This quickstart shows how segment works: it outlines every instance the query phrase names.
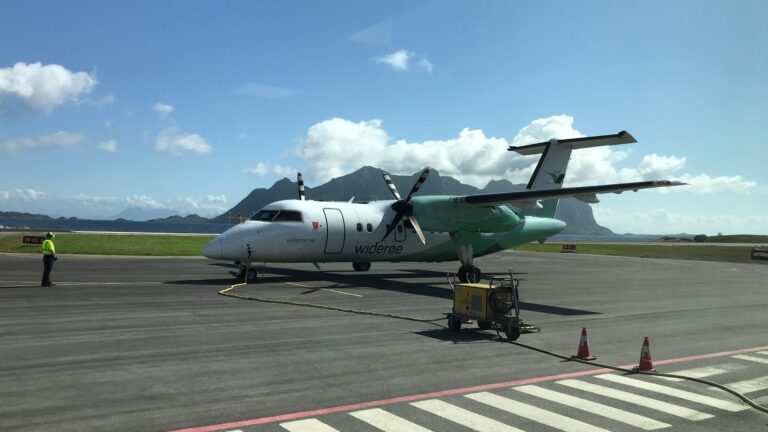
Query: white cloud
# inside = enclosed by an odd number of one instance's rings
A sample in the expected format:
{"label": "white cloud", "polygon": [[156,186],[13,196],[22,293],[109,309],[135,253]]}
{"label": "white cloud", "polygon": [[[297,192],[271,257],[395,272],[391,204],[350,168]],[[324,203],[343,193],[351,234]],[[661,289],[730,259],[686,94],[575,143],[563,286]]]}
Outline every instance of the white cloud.
{"label": "white cloud", "polygon": [[160,102],[157,102],[151,109],[157,113],[162,116],[167,115],[171,113],[175,110],[175,107],[169,104],[165,104]]}
{"label": "white cloud", "polygon": [[188,197],[180,198],[176,203],[172,204],[176,211],[183,214],[189,214],[194,213],[206,217],[216,216],[229,209],[227,196],[223,195],[213,195],[209,194],[201,197]]}
{"label": "white cloud", "polygon": [[115,99],[114,95],[110,93],[107,95],[98,99],[87,99],[82,103],[98,108],[100,108],[110,104],[114,103]]}
{"label": "white cloud", "polygon": [[0,141],[0,153],[4,153],[12,155],[31,150],[63,148],[70,148],[80,143],[85,139],[84,135],[61,131],[51,134],[28,138],[19,138]]}
{"label": "white cloud", "polygon": [[0,102],[6,99],[15,101],[28,108],[48,112],[57,106],[69,102],[76,102],[80,96],[90,93],[98,83],[95,75],[84,72],[73,72],[57,64],[42,65],[40,62],[27,64],[19,62],[12,67],[0,68]]}
{"label": "white cloud", "polygon": [[619,212],[596,205],[593,209],[596,221],[601,225],[608,226],[614,231],[620,233],[651,234],[663,234],[680,233],[713,235],[719,232],[730,234],[765,234],[765,228],[768,224],[768,215],[754,215],[750,216],[722,214],[685,214],[659,209],[637,212]]}
{"label": "white cloud", "polygon": [[101,142],[98,145],[99,148],[106,151],[112,153],[116,153],[118,144],[116,140],[112,139],[107,141]]}
{"label": "white cloud", "polygon": [[[482,188],[492,179],[505,178],[515,183],[528,182],[538,160],[538,156],[523,156],[507,151],[509,145],[517,146],[546,141],[554,137],[563,139],[585,136],[573,127],[573,116],[557,115],[533,121],[521,129],[510,142],[503,138],[488,137],[479,129],[462,129],[455,138],[411,143],[404,140],[392,140],[382,126],[381,120],[372,120],[355,123],[341,118],[335,118],[312,125],[300,141],[296,154],[306,162],[305,172],[309,178],[322,183],[366,165],[376,166],[397,174],[413,174],[428,165],[463,182]],[[757,185],[740,177],[713,177],[681,173],[687,160],[683,157],[648,154],[634,167],[619,167],[628,158],[628,151],[616,150],[612,147],[596,147],[573,152],[566,179],[566,186],[572,186],[667,179],[676,179],[691,183],[692,187],[675,187],[667,190],[678,192],[687,190],[697,193],[711,193],[723,191],[745,193]]]}
{"label": "white cloud", "polygon": [[255,167],[245,168],[244,172],[251,175],[262,177],[272,173],[282,177],[287,177],[291,178],[295,176],[298,170],[292,167],[284,165],[259,162]]}
{"label": "white cloud", "polygon": [[26,202],[35,201],[43,198],[47,195],[45,193],[34,189],[30,188],[26,189],[0,190],[0,201],[22,201]]}
{"label": "white cloud", "polygon": [[431,73],[433,69],[432,63],[425,57],[407,50],[402,49],[393,53],[372,59],[377,63],[384,64],[397,71],[405,71],[410,69],[413,62],[416,66]]}
{"label": "white cloud", "polygon": [[207,141],[198,134],[180,132],[177,126],[171,126],[160,132],[155,141],[155,146],[158,151],[170,153],[175,156],[180,156],[187,153],[207,154],[211,152],[213,148]]}
{"label": "white cloud", "polygon": [[270,99],[282,99],[287,98],[296,94],[298,90],[255,83],[246,83],[235,89],[234,92],[241,95],[256,97]]}

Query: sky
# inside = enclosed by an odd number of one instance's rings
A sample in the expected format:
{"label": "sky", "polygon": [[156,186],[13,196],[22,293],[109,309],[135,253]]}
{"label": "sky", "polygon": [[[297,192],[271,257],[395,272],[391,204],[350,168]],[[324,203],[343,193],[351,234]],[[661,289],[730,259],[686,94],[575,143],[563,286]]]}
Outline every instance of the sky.
{"label": "sky", "polygon": [[452,1],[324,2],[300,1],[133,1],[129,2],[0,0],[0,211],[24,211],[55,216],[108,219],[131,207],[213,217],[234,206],[252,190],[301,171],[310,188],[369,164],[397,174],[414,174],[426,165],[481,189],[492,178],[526,183],[537,160],[507,152],[507,147],[558,138],[608,134],[628,130],[639,143],[574,152],[564,186],[662,179],[683,180],[691,186],[599,196],[602,202],[593,206],[597,222],[619,233],[768,233],[768,48],[768,2],[762,1]]}

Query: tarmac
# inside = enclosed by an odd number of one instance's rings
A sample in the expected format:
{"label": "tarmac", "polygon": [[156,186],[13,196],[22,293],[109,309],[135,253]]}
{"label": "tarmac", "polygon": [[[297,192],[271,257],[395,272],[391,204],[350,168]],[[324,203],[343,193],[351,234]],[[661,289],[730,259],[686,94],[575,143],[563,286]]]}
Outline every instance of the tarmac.
{"label": "tarmac", "polygon": [[[307,264],[278,264],[267,266],[263,282],[233,289],[238,295],[303,302],[440,321],[432,323],[230,298],[216,294],[233,283],[229,265],[200,258],[161,258],[61,255],[51,275],[56,287],[40,288],[41,256],[0,253],[0,430],[105,430],[116,431],[191,430],[294,431],[453,430],[637,430],[662,425],[673,430],[765,431],[768,415],[748,408],[734,397],[699,384],[654,380],[672,393],[633,387],[589,366],[566,361],[504,342],[494,331],[479,331],[473,324],[457,333],[447,330],[442,314],[452,308],[452,292],[445,273],[456,271],[458,263],[373,263],[371,272],[354,272],[349,264],[321,264],[322,272]],[[522,318],[542,328],[540,333],[524,334],[518,342],[563,354],[576,354],[582,326],[588,329],[590,349],[602,364],[637,365],[643,337],[648,335],[653,359],[661,372],[692,371],[715,381],[734,385],[765,406],[768,399],[768,265],[506,251],[474,261],[485,273],[502,275],[512,268],[520,279]],[[574,403],[553,400],[551,391],[653,420],[642,427],[611,419],[596,409],[576,411]],[[637,402],[621,401],[585,390],[587,385],[598,385],[703,414],[689,417]],[[732,403],[742,409],[719,407],[704,396]],[[549,399],[528,393],[549,390]],[[488,404],[505,401],[502,408]]]}

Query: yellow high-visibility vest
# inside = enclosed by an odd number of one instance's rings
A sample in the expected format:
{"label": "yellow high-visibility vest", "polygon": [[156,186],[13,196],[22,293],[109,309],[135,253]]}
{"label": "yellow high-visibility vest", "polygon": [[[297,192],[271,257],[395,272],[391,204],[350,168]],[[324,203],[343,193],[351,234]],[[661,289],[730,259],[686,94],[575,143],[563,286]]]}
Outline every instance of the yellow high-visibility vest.
{"label": "yellow high-visibility vest", "polygon": [[55,248],[54,243],[49,239],[47,239],[43,241],[42,246],[42,251],[44,255],[50,255],[55,254]]}

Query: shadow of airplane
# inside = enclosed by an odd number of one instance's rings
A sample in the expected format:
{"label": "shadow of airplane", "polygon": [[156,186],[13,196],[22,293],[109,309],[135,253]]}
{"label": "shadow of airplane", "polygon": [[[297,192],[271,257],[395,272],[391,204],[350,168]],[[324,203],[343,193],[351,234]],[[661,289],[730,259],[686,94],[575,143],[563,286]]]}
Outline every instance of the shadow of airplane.
{"label": "shadow of airplane", "polygon": [[[449,300],[453,299],[453,292],[447,284],[445,272],[421,269],[404,269],[396,272],[380,273],[365,273],[348,270],[337,271],[331,270],[320,272],[314,269],[309,270],[275,267],[267,267],[263,282],[277,284],[286,283],[315,283],[319,281],[330,282],[330,285],[312,286],[305,293],[310,293],[325,288],[336,288],[349,290],[361,287],[413,295],[417,295]],[[590,315],[600,314],[599,312],[526,302],[520,302],[520,309],[555,315],[569,316]],[[179,280],[163,282],[166,284],[209,286],[226,286],[240,281],[231,278],[229,279]],[[404,281],[405,278],[412,279],[422,279],[414,281]],[[211,265],[222,265],[216,262]],[[253,286],[259,286],[257,281]],[[426,282],[423,279],[432,279]]]}

